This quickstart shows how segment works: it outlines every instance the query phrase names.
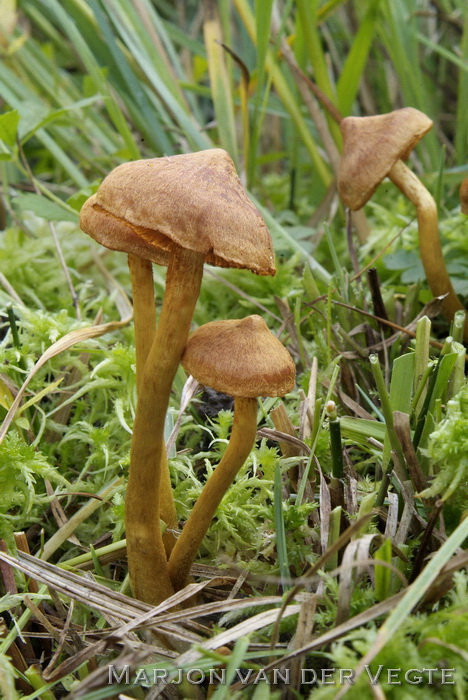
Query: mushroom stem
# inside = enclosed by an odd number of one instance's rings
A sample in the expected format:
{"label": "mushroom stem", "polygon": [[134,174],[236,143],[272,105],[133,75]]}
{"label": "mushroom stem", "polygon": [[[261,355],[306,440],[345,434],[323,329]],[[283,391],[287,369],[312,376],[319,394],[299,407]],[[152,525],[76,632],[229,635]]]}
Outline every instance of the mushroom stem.
{"label": "mushroom stem", "polygon": [[140,388],[144,367],[153,342],[156,328],[156,309],[154,297],[154,288],[152,266],[152,262],[133,254],[128,254],[128,264],[131,278],[134,318],[136,354],[136,369],[138,392]]}
{"label": "mushroom stem", "polygon": [[126,504],[126,526],[127,548],[130,578],[134,596],[150,604],[158,604],[171,595],[173,591],[168,572],[167,559],[160,527],[160,514],[166,507],[161,487],[164,454],[164,432],[165,418],[172,385],[188,335],[195,305],[198,298],[203,272],[204,255],[181,248],[174,251],[168,267],[164,300],[154,340],[144,369],[134,426]]}
{"label": "mushroom stem", "polygon": [[[152,262],[134,254],[128,254],[128,263],[131,279],[134,316],[136,356],[136,373],[138,393],[140,395],[144,368],[154,340],[156,329],[156,308],[154,294],[154,287]],[[166,454],[165,449],[162,456],[161,495],[161,506],[160,517],[170,529],[177,525],[177,517]],[[174,544],[174,537],[168,533],[162,537],[168,554]]]}
{"label": "mushroom stem", "polygon": [[[434,296],[447,295],[442,304],[443,311],[447,318],[451,319],[456,311],[464,308],[454,290],[445,265],[439,234],[437,210],[435,202],[428,191],[416,176],[405,164],[402,160],[398,160],[393,166],[389,173],[389,178],[415,206],[417,211],[419,233],[420,253],[429,286]],[[468,325],[465,325],[465,335],[468,335]]]}
{"label": "mushroom stem", "polygon": [[176,591],[184,587],[190,572],[191,566],[214,515],[227,490],[232,483],[237,473],[247,458],[255,441],[257,421],[257,400],[253,398],[235,398],[234,411],[234,418],[231,436],[227,449],[219,464],[205,485],[178,539],[169,559],[169,573],[173,586]]}

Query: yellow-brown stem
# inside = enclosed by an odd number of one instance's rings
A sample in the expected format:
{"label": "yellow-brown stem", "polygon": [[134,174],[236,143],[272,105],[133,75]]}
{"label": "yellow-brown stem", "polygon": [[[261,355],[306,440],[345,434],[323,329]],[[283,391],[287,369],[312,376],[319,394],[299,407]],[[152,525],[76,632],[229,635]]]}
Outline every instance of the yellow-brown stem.
{"label": "yellow-brown stem", "polygon": [[[437,208],[434,200],[428,191],[416,176],[402,161],[398,160],[389,172],[390,179],[415,206],[417,213],[419,232],[420,254],[429,286],[434,296],[441,296],[447,294],[442,306],[443,313],[448,319],[452,319],[456,311],[464,308],[454,290],[446,268],[441,245],[438,224]],[[465,336],[468,336],[468,321],[465,327]]]}
{"label": "yellow-brown stem", "polygon": [[[128,263],[131,277],[134,317],[136,356],[136,372],[138,392],[140,394],[144,368],[153,343],[156,331],[156,307],[154,293],[153,271],[151,261],[142,258],[133,254],[128,254]],[[163,450],[161,470],[161,506],[160,517],[166,524],[169,530],[177,527],[177,515],[172,490],[166,452]],[[175,543],[174,535],[169,531],[162,535],[167,555],[169,555]]]}
{"label": "yellow-brown stem", "polygon": [[169,559],[169,572],[172,583],[176,591],[184,587],[188,578],[191,566],[214,515],[224,495],[247,458],[254,444],[256,432],[257,404],[256,399],[248,398],[236,398],[234,408],[234,420],[230,440],[225,454],[204,487],[186,523]]}
{"label": "yellow-brown stem", "polygon": [[204,255],[179,248],[172,256],[168,269],[164,299],[156,334],[145,366],[137,408],[133,433],[129,477],[126,500],[126,527],[127,549],[130,578],[134,596],[150,604],[158,604],[174,592],[169,577],[167,560],[160,528],[160,513],[165,506],[160,488],[161,484],[162,459],[164,454],[164,425],[172,384],[189,332],[194,309],[199,293],[203,270]]}
{"label": "yellow-brown stem", "polygon": [[152,345],[156,329],[156,308],[154,296],[154,290],[152,262],[130,253],[128,259],[132,288],[135,333],[137,385],[140,390],[144,367]]}

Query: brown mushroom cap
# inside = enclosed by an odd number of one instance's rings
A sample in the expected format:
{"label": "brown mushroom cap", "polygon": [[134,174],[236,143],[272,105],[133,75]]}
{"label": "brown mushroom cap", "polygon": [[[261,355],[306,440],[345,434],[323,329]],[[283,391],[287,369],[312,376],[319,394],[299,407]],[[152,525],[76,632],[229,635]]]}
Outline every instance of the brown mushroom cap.
{"label": "brown mushroom cap", "polygon": [[433,123],[425,114],[414,108],[403,108],[390,113],[371,117],[347,117],[341,121],[341,130],[343,135],[344,149],[338,175],[338,191],[345,205],[354,211],[360,209],[370,198],[380,183],[389,173],[396,161],[407,159],[411,151],[422,137],[431,128]]}
{"label": "brown mushroom cap", "polygon": [[289,353],[281,343],[269,330],[264,320],[259,315],[253,315],[241,320],[227,320],[211,322],[199,327],[188,340],[182,359],[183,367],[201,383],[222,392],[236,397],[255,398],[261,396],[282,396],[293,389],[295,378],[295,366]]}
{"label": "brown mushroom cap", "polygon": [[96,193],[85,202],[81,212],[80,224],[82,229],[101,244],[112,249],[134,254],[157,263],[167,265],[175,245],[205,254],[207,263],[223,267],[247,268],[260,275],[275,274],[273,247],[268,230],[259,212],[249,199],[237,175],[233,162],[223,149],[210,149],[201,152],[129,162],[116,167],[104,180]]}

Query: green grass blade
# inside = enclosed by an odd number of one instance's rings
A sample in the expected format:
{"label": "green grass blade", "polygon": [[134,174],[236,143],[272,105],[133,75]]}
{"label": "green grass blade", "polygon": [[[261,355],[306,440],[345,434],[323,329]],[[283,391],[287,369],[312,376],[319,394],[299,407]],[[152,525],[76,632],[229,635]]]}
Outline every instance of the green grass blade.
{"label": "green grass blade", "polygon": [[[388,458],[390,455],[390,448],[395,451],[401,463],[403,466],[405,462],[401,446],[396,433],[394,425],[393,410],[395,410],[390,400],[390,397],[387,391],[378,356],[374,354],[369,357],[372,372],[376,386],[381,405],[382,412],[385,418],[386,432],[384,444],[385,448],[383,458],[383,469],[387,478],[388,476],[388,466],[389,468]],[[383,501],[384,493],[386,486],[386,478],[381,481],[381,489],[379,494],[380,506]],[[393,395],[393,403],[399,405],[400,401]]]}
{"label": "green grass blade", "polygon": [[419,42],[430,48],[433,52],[437,53],[459,68],[462,73],[468,73],[468,64],[466,60],[461,59],[445,47],[435,42],[418,32],[415,36]]}
{"label": "green grass blade", "polygon": [[299,18],[305,37],[305,43],[308,51],[310,63],[313,68],[315,81],[328,97],[332,99],[335,97],[328,71],[326,61],[317,27],[318,0],[297,0],[296,4]]}
{"label": "green grass blade", "polygon": [[[272,80],[272,82],[281,101],[293,122],[311,158],[318,175],[325,186],[328,186],[331,182],[331,178],[329,170],[320,155],[307,123],[283,73],[275,62],[271,53],[268,51],[266,59],[266,68]],[[256,40],[255,27],[255,20],[251,8],[246,0],[234,0],[236,8],[254,45]]]}
{"label": "green grass blade", "polygon": [[232,93],[229,88],[230,81],[226,63],[226,54],[221,45],[223,39],[220,21],[215,2],[211,0],[207,0],[205,4],[204,38],[207,55],[212,97],[216,119],[219,143],[231,156],[234,162],[238,165],[238,153]]}
{"label": "green grass blade", "polygon": [[[375,566],[374,572],[375,582],[375,591],[377,600],[380,601],[386,600],[390,594],[390,590],[392,573],[390,567],[380,566]],[[375,553],[373,558],[377,561],[382,561],[391,564],[392,558],[392,544],[390,539],[386,539],[380,548]]]}
{"label": "green grass blade", "polygon": [[241,668],[249,647],[249,641],[248,637],[242,637],[237,640],[232,651],[229,655],[226,670],[226,681],[219,685],[211,697],[211,700],[227,700],[231,694],[230,686],[236,677],[236,671]]}
{"label": "green grass blade", "polygon": [[119,3],[102,3],[108,13],[120,35],[125,38],[127,45],[138,46],[141,56],[145,56],[152,64],[156,72],[168,90],[182,107],[187,107],[184,95],[180,90],[175,69],[168,57],[163,43],[150,22],[150,17],[145,16],[145,9],[140,2],[136,3],[131,0],[119,0]]}
{"label": "green grass blade", "polygon": [[356,678],[395,635],[406,622],[413,609],[421,600],[431,585],[437,578],[440,572],[468,536],[468,519],[465,518],[432,557],[424,569],[414,582],[409,586],[404,594],[378,632],[369,652],[362,659],[356,669]]}
{"label": "green grass blade", "polygon": [[[468,72],[460,69],[458,85],[458,94],[455,137],[456,160],[459,165],[466,163],[468,155],[468,121],[467,117],[468,103]],[[460,44],[462,58],[467,66],[468,62],[468,4],[465,3],[463,17],[463,32]]]}
{"label": "green grass blade", "polygon": [[341,428],[343,436],[352,440],[372,437],[377,440],[383,441],[385,436],[385,424],[380,422],[367,419],[363,419],[346,416],[342,416],[340,419]]}
{"label": "green grass blade", "polygon": [[[32,36],[16,54],[15,69],[21,72],[21,87],[24,91],[27,84],[31,89],[34,99],[46,100],[50,107],[56,107],[60,109],[67,104],[80,101],[83,97],[83,92],[75,81],[70,73],[60,68],[60,52],[64,44],[63,37],[53,34],[53,39],[58,56],[53,52],[45,52],[41,50],[41,46]],[[95,156],[95,143],[99,143],[106,153],[113,153],[118,149],[120,142],[119,136],[114,130],[110,129],[107,119],[102,115],[100,109],[94,109],[82,114],[82,118],[72,121],[74,135],[68,134],[63,144],[66,148],[68,153],[76,153],[76,160],[93,160]],[[48,131],[56,136],[64,130],[53,127]],[[102,100],[101,96],[94,94],[94,99]],[[34,7],[28,4],[28,10]],[[81,137],[78,137],[77,128]]]}
{"label": "green grass blade", "polygon": [[415,372],[415,353],[408,353],[395,359],[393,363],[392,376],[390,384],[389,400],[392,412],[397,411],[403,412],[409,414],[411,409],[411,401],[413,389],[413,380]]}
{"label": "green grass blade", "polygon": [[161,126],[160,120],[140,82],[124,56],[116,41],[110,24],[107,17],[102,10],[97,0],[89,0],[90,6],[93,10],[103,36],[104,40],[112,58],[112,63],[122,82],[128,97],[127,103],[131,109],[134,122],[145,138],[147,144],[158,150],[162,154],[169,154],[173,153],[172,145],[166,133]]}
{"label": "green grass blade", "polygon": [[318,9],[317,14],[318,23],[322,23],[338,9],[340,5],[345,4],[348,0],[329,0],[326,2]]}
{"label": "green grass blade", "polygon": [[[167,126],[172,129],[181,130],[193,150],[200,150],[212,147],[210,139],[200,131],[200,127],[188,109],[180,92],[174,90],[174,80],[168,73],[164,62],[161,58],[143,29],[137,34],[131,20],[123,11],[123,4],[115,5],[106,5],[106,9],[118,33],[156,93],[157,97],[152,93],[148,93],[156,105],[161,101],[168,116],[166,120]],[[145,42],[141,41],[144,36]]]}
{"label": "green grass blade", "polygon": [[52,11],[55,18],[58,23],[72,42],[75,49],[87,70],[93,78],[96,86],[105,99],[105,104],[112,122],[124,141],[128,154],[128,158],[133,159],[139,158],[140,153],[124,115],[115,98],[112,94],[97,61],[84,38],[78,29],[71,17],[57,0],[48,0],[48,8]]}
{"label": "green grass blade", "polygon": [[428,409],[431,413],[433,411],[435,402],[439,399],[443,398],[448,386],[450,378],[458,357],[458,353],[450,353],[443,357],[439,366],[434,388],[431,397]]}
{"label": "green grass blade", "polygon": [[[170,63],[174,70],[179,82],[179,88],[181,88],[181,82],[187,77],[178,53],[174,45],[171,33],[168,29],[168,23],[163,22],[155,7],[149,0],[139,0],[139,4],[143,7],[148,18],[151,22],[163,46]],[[196,119],[200,122],[203,118],[197,102],[190,94],[185,96]],[[198,52],[203,49],[202,44],[194,41],[189,47],[187,43],[190,40],[185,31],[183,34],[184,40],[182,44],[183,48],[189,48],[193,52]]]}
{"label": "green grass blade", "polygon": [[337,85],[337,92],[338,108],[345,117],[351,113],[352,106],[357,94],[369,53],[375,34],[376,23],[379,15],[379,8],[380,0],[371,0],[366,13],[360,25],[344,64]]}
{"label": "green grass blade", "polygon": [[162,20],[161,23],[167,35],[174,45],[181,48],[189,50],[193,56],[200,57],[206,59],[206,51],[203,43],[195,38],[188,36],[186,32],[180,27],[165,20]]}
{"label": "green grass blade", "polygon": [[265,113],[266,103],[271,85],[271,80],[266,81],[266,65],[270,35],[273,0],[255,0],[256,74],[256,89],[253,112],[251,122],[251,134],[247,162],[245,165],[249,185],[252,184],[254,176],[260,131]]}
{"label": "green grass blade", "polygon": [[[14,109],[17,109],[22,119],[26,119],[31,116],[32,111],[37,108],[44,114],[48,110],[44,103],[23,85],[19,83],[14,74],[0,61],[0,94],[7,104]],[[39,129],[35,135],[48,151],[78,187],[84,187],[89,183],[80,169],[69,155],[65,151],[57,141],[44,129]],[[21,119],[20,121],[20,128],[22,128]]]}
{"label": "green grass blade", "polygon": [[256,66],[257,70],[257,83],[256,110],[259,105],[265,77],[266,61],[270,37],[271,18],[273,5],[273,0],[255,0],[255,24],[256,32],[257,62]]}
{"label": "green grass blade", "polygon": [[[332,102],[336,103],[336,97],[335,90],[331,82],[324,51],[322,47],[322,42],[317,23],[319,0],[297,0],[297,10],[302,29],[304,33],[305,45],[308,51],[309,61],[313,71],[314,80],[319,87]],[[329,127],[335,141],[339,146],[342,141],[341,133],[339,127],[333,119],[327,113],[326,116]]]}
{"label": "green grass blade", "polygon": [[458,357],[458,353],[454,352],[440,357],[437,365],[433,371],[424,403],[419,415],[413,442],[416,449],[419,446],[425,448],[425,441],[429,432],[429,426],[433,425],[433,419],[432,414],[434,407],[436,401],[442,398],[449,385],[451,374],[456,365]]}
{"label": "green grass blade", "polygon": [[[378,29],[381,38],[392,61],[393,67],[398,77],[405,106],[413,106],[431,117],[435,116],[434,111],[435,106],[431,98],[430,87],[430,82],[425,76],[422,70],[420,58],[420,44],[417,38],[417,8],[414,0],[382,0],[383,20]],[[424,146],[428,154],[431,168],[436,170],[439,160],[439,148],[435,132],[429,132],[424,139]]]}
{"label": "green grass blade", "polygon": [[[427,316],[423,316],[418,322],[416,326],[415,366],[413,385],[413,389],[415,394],[427,371],[429,360],[429,346],[431,327],[431,321]],[[424,387],[420,392],[419,398],[414,408],[416,414],[419,413],[424,401],[427,391],[427,387]]]}
{"label": "green grass blade", "polygon": [[278,459],[275,466],[274,493],[274,513],[275,521],[276,543],[280,576],[283,581],[287,580],[290,576],[288,558],[287,543],[283,511],[282,492],[282,479],[280,462]]}

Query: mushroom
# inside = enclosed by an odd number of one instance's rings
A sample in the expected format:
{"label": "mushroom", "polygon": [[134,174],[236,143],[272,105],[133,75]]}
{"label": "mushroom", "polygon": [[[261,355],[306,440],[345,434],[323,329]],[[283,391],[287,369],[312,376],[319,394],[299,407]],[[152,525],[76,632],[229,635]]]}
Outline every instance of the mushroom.
{"label": "mushroom", "polygon": [[[189,332],[194,308],[199,294],[204,262],[223,267],[247,268],[260,275],[275,274],[274,259],[271,238],[260,214],[247,197],[228,154],[219,148],[196,153],[130,162],[119,166],[106,177],[96,193],[84,205],[81,215],[81,228],[101,244],[168,267],[165,292],[158,325],[142,374],[133,433],[126,503],[126,527],[128,562],[132,587],[135,597],[155,605],[172,593],[167,572],[167,561],[160,529],[160,516],[170,528],[176,524],[168,470],[165,466],[164,425],[172,384]],[[170,552],[171,542],[166,541],[166,549]]]}
{"label": "mushroom", "polygon": [[415,206],[417,211],[421,257],[429,286],[434,296],[446,295],[441,308],[448,319],[452,319],[455,311],[464,308],[454,290],[445,266],[439,235],[437,209],[432,196],[404,162],[418,142],[432,126],[432,121],[421,112],[413,108],[404,108],[386,114],[371,117],[347,117],[341,121],[344,149],[338,176],[338,190],[346,206],[355,211],[364,206],[386,175]]}
{"label": "mushroom", "polygon": [[295,378],[295,368],[291,356],[281,343],[269,330],[264,320],[256,314],[240,320],[229,320],[212,322],[198,328],[189,339],[182,358],[183,367],[201,383],[222,392],[234,396],[234,418],[231,436],[225,454],[204,487],[178,539],[169,559],[169,573],[175,590],[182,588],[185,584],[192,564],[217,508],[236,475],[248,456],[255,441],[257,420],[257,396],[281,396],[293,389]]}

